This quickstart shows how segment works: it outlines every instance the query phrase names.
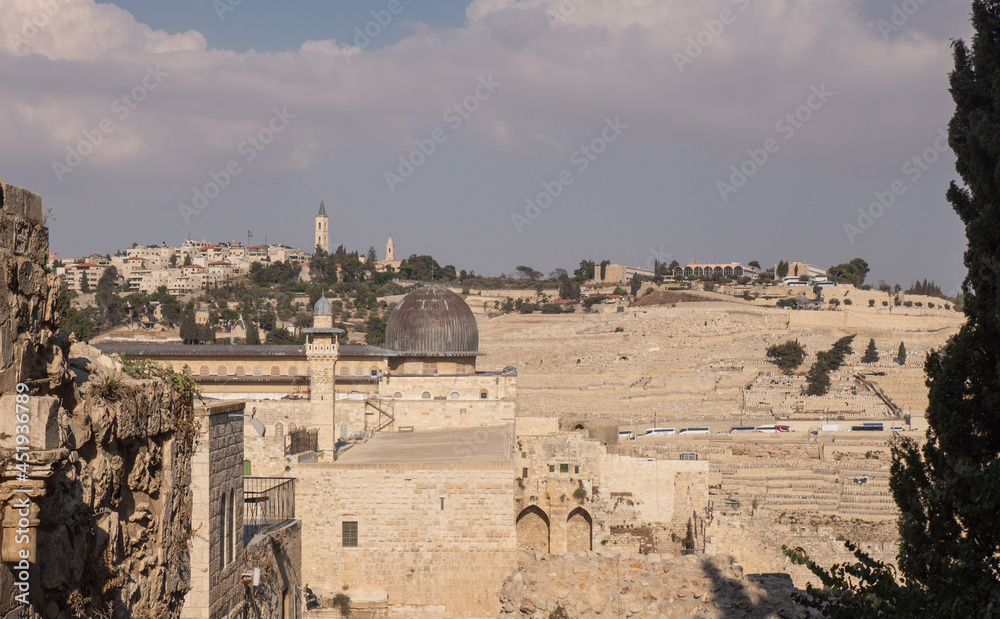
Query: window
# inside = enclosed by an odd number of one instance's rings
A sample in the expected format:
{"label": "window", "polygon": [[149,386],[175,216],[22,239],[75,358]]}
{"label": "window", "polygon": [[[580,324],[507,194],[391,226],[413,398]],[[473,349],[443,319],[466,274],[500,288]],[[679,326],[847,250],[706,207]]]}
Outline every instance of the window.
{"label": "window", "polygon": [[271,376],[279,376],[280,374],[280,367],[275,365],[270,368],[270,372]]}
{"label": "window", "polygon": [[275,424],[275,437],[279,437],[283,436],[283,424],[279,422]]}
{"label": "window", "polygon": [[364,375],[364,371],[362,367],[358,366],[355,370],[355,375],[359,377],[363,376]]}
{"label": "window", "polygon": [[370,371],[370,376],[373,378],[377,378],[380,371],[376,368],[371,368]]}
{"label": "window", "polygon": [[228,505],[224,536],[225,536],[225,548],[226,558],[225,563],[228,564],[233,561],[235,541],[234,538],[234,501],[233,490],[228,491]]}
{"label": "window", "polygon": [[579,474],[580,472],[580,468],[578,465],[574,467],[574,472],[575,474]]}
{"label": "window", "polygon": [[457,400],[460,397],[458,392],[452,392],[449,397],[453,400]]}
{"label": "window", "polygon": [[342,521],[342,543],[343,547],[358,547],[358,521]]}
{"label": "window", "polygon": [[220,376],[226,376],[228,373],[227,367],[223,365],[220,365],[217,369],[217,375]]}
{"label": "window", "polygon": [[202,376],[207,376],[210,374],[210,370],[208,366],[206,365],[202,365],[199,370],[199,374]]}
{"label": "window", "polygon": [[237,366],[235,370],[235,374],[238,378],[239,377],[245,376],[245,368],[242,366]]}
{"label": "window", "polygon": [[529,470],[527,467],[523,467],[525,468],[522,468],[522,477],[523,479],[527,479]]}
{"label": "window", "polygon": [[430,393],[425,391],[425,392],[422,393],[421,397],[424,399],[431,399],[431,395]]}
{"label": "window", "polygon": [[349,367],[345,365],[346,366],[341,366],[340,370],[340,374],[343,376],[349,376],[350,374],[350,369]]}
{"label": "window", "polygon": [[396,399],[400,399],[403,397],[401,393],[401,392],[396,391],[393,395],[393,398]]}
{"label": "window", "polygon": [[244,476],[252,476],[252,464],[250,460],[243,460],[243,472]]}
{"label": "window", "polygon": [[480,399],[487,399],[488,397],[488,391],[484,390],[483,389],[480,393]]}
{"label": "window", "polygon": [[261,366],[254,366],[252,372],[255,377],[263,376],[263,370]]}
{"label": "window", "polygon": [[225,528],[227,520],[226,515],[226,498],[224,494],[219,500],[219,529],[221,533],[219,542],[219,570],[223,569],[225,566],[225,543],[226,537],[225,532]]}
{"label": "window", "polygon": [[522,459],[526,459],[526,452],[524,451],[521,452],[521,457]]}
{"label": "window", "polygon": [[555,471],[555,465],[550,464],[549,467],[549,471],[550,473],[554,473]]}
{"label": "window", "polygon": [[298,371],[297,366],[289,366],[288,371],[288,375],[291,376],[298,376]]}
{"label": "window", "polygon": [[568,473],[569,471],[569,465],[567,464],[560,464],[560,473]]}
{"label": "window", "polygon": [[438,371],[437,366],[437,362],[423,362],[423,374],[437,374]]}

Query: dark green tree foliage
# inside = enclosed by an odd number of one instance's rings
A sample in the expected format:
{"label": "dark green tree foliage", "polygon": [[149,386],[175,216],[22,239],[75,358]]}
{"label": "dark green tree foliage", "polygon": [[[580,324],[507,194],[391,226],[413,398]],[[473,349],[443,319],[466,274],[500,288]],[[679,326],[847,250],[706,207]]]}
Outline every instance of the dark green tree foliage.
{"label": "dark green tree foliage", "polygon": [[901,342],[897,353],[896,360],[899,365],[903,365],[906,363],[907,351],[906,353],[905,343]]}
{"label": "dark green tree foliage", "polygon": [[766,350],[766,357],[776,364],[784,373],[791,374],[795,369],[801,365],[805,357],[805,348],[796,340],[789,340],[782,344],[773,345]]}
{"label": "dark green tree foliage", "polygon": [[776,266],[775,274],[778,279],[783,279],[788,275],[789,265],[787,261],[781,260]]}
{"label": "dark green tree foliage", "polygon": [[630,282],[630,294],[635,298],[641,288],[643,280],[639,274],[635,274]]}
{"label": "dark green tree foliage", "polygon": [[385,343],[386,333],[386,321],[373,313],[367,320],[365,324],[366,329],[365,340],[367,344],[375,346],[380,346]]}
{"label": "dark green tree foliage", "polygon": [[257,345],[261,343],[258,327],[251,321],[247,321],[246,344],[252,344]]}
{"label": "dark green tree foliage", "polygon": [[849,262],[833,266],[828,269],[828,276],[835,281],[839,283],[852,284],[860,289],[864,284],[865,279],[870,270],[868,263],[864,260],[860,258],[855,258]]}
{"label": "dark green tree foliage", "polygon": [[298,338],[286,329],[284,328],[277,328],[267,333],[265,340],[265,343],[270,345],[289,344],[299,344],[303,343],[302,338]]}
{"label": "dark green tree foliage", "polygon": [[864,363],[877,363],[880,359],[876,344],[872,337],[867,347],[864,355],[861,360]]}
{"label": "dark green tree foliage", "polygon": [[919,281],[914,283],[909,289],[904,292],[907,294],[917,294],[929,296],[933,296],[943,298],[947,298],[938,285],[931,281],[925,279],[921,282]]}
{"label": "dark green tree foliage", "polygon": [[195,344],[199,343],[201,331],[199,325],[195,322],[194,312],[186,312],[180,327],[180,337],[185,344]]}
{"label": "dark green tree foliage", "polygon": [[[854,604],[853,617],[995,617],[1000,615],[1000,467],[1000,217],[1000,87],[1000,1],[974,0],[971,10],[975,34],[970,49],[961,39],[953,43],[955,67],[949,78],[956,111],[949,125],[949,144],[957,157],[956,168],[964,184],[951,183],[946,196],[964,225],[968,244],[964,259],[968,272],[963,284],[967,321],[942,350],[929,353],[925,365],[929,392],[927,441],[921,446],[906,437],[893,442],[890,487],[900,512],[899,587],[878,586],[893,575],[885,567],[869,566],[873,578],[852,581],[834,570],[829,590],[848,589],[851,595],[832,598],[823,613],[831,617],[847,616],[848,604]],[[905,358],[905,349],[901,344],[899,357]]]}
{"label": "dark green tree foliage", "polygon": [[847,355],[853,354],[852,343],[856,336],[852,335],[841,338],[835,342],[831,349],[817,353],[817,359],[811,367],[807,374],[807,395],[825,395],[828,391],[830,384],[829,374],[838,369],[843,363]]}

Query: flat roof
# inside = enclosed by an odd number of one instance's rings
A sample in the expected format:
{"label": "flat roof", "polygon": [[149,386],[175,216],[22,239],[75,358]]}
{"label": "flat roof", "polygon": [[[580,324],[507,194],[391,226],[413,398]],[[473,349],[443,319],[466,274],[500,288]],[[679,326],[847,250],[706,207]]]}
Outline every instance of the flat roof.
{"label": "flat roof", "polygon": [[468,428],[454,428],[431,430],[416,430],[412,432],[380,432],[365,442],[342,452],[335,464],[441,463],[452,462],[481,462],[513,460],[513,432],[509,425]]}

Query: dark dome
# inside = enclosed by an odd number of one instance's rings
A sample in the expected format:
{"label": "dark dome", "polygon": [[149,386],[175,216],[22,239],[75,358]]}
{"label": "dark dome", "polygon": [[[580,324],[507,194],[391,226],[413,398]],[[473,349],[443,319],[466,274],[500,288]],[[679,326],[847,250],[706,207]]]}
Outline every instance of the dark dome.
{"label": "dark dome", "polygon": [[386,348],[400,352],[445,353],[465,352],[473,354],[478,352],[478,327],[472,311],[461,297],[441,286],[434,285],[420,288],[406,295],[390,314],[386,328]]}

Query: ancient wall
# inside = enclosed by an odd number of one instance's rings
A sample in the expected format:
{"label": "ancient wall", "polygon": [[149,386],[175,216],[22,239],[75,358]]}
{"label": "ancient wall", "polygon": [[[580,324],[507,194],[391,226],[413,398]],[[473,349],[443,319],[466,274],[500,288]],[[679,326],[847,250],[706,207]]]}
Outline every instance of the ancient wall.
{"label": "ancient wall", "polygon": [[790,574],[796,587],[804,589],[806,583],[821,586],[817,578],[804,566],[792,564],[782,551],[782,544],[792,549],[804,551],[821,566],[830,567],[836,563],[857,562],[853,555],[844,545],[844,539],[851,539],[873,558],[894,565],[899,543],[882,541],[888,537],[883,527],[873,535],[869,524],[827,518],[825,522],[789,522],[779,513],[772,510],[744,510],[737,513],[715,513],[706,528],[706,554],[723,554],[732,556],[749,574],[782,573]]}
{"label": "ancient wall", "polygon": [[191,549],[191,587],[181,617],[193,619],[224,619],[242,611],[244,602],[241,575],[243,571],[243,421],[244,403],[238,402],[211,405],[197,410],[201,431],[192,460],[192,475],[193,521],[202,527],[193,535]]}
{"label": "ancient wall", "polygon": [[253,588],[247,600],[250,609],[250,616],[259,619],[298,619],[302,614],[300,590],[303,586],[302,575],[302,525],[300,521],[294,521],[278,529],[255,537],[246,548],[246,570],[251,571],[255,568],[261,568],[260,584]]}
{"label": "ancient wall", "polygon": [[[500,584],[515,566],[514,505],[511,461],[410,464],[358,465],[325,464],[301,465],[295,467],[297,515],[303,520],[303,579],[321,597],[343,592],[359,603],[382,600],[389,606],[389,616],[410,619],[496,617]],[[345,546],[344,522],[357,523],[357,546]]]}

